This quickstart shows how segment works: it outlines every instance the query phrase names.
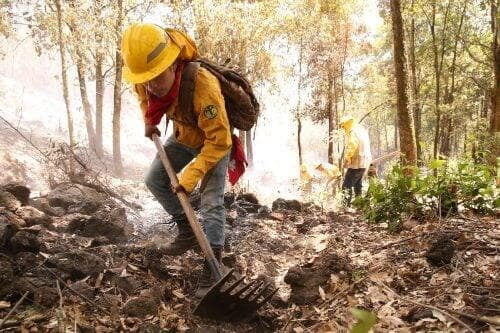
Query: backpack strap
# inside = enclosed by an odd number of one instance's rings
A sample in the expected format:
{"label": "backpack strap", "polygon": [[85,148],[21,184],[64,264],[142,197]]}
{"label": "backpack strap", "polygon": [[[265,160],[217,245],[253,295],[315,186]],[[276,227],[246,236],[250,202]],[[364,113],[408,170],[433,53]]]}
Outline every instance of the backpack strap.
{"label": "backpack strap", "polygon": [[197,117],[194,111],[193,102],[196,79],[198,70],[200,66],[200,62],[194,61],[192,62],[187,62],[184,67],[182,74],[180,85],[179,96],[179,107],[183,117],[191,126],[196,127],[198,122]]}

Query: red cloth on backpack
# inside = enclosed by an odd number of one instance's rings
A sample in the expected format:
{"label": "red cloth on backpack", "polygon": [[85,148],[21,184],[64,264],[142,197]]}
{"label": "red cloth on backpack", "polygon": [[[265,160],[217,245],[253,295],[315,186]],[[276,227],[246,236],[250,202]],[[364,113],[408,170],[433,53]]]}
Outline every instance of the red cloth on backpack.
{"label": "red cloth on backpack", "polygon": [[159,124],[168,107],[177,99],[179,92],[180,84],[182,73],[184,66],[184,62],[179,62],[176,69],[174,82],[171,88],[167,94],[162,97],[158,97],[148,92],[148,102],[147,109],[145,115],[145,120],[146,124],[150,125],[155,126]]}
{"label": "red cloth on backpack", "polygon": [[237,136],[233,134],[232,137],[232,148],[229,165],[228,166],[229,182],[230,180],[231,185],[235,185],[236,183],[243,174],[247,165],[248,165],[243,147],[240,140]]}

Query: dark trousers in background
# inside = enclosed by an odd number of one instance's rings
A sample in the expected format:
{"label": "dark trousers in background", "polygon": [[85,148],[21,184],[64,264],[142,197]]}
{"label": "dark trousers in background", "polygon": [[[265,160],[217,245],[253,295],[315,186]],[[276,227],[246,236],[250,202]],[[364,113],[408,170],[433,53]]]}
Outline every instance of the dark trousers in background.
{"label": "dark trousers in background", "polygon": [[365,168],[356,169],[348,168],[347,172],[346,172],[342,186],[342,189],[344,193],[344,203],[346,206],[350,206],[352,198],[352,193],[354,188],[355,196],[360,196],[362,192],[362,179],[365,172]]}

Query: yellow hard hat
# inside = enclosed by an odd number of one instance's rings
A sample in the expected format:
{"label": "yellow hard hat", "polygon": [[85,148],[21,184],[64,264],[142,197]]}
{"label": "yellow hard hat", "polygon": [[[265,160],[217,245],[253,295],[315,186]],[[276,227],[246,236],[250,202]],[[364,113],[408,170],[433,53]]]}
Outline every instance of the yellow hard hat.
{"label": "yellow hard hat", "polygon": [[121,51],[124,62],[123,73],[123,78],[131,83],[144,83],[156,77],[172,65],[179,55],[181,49],[169,36],[162,28],[156,25],[147,23],[134,23],[127,28],[123,34],[121,44]]}
{"label": "yellow hard hat", "polygon": [[342,116],[339,122],[340,126],[345,129],[351,129],[354,123],[354,119],[353,117],[349,115],[344,115],[346,116]]}

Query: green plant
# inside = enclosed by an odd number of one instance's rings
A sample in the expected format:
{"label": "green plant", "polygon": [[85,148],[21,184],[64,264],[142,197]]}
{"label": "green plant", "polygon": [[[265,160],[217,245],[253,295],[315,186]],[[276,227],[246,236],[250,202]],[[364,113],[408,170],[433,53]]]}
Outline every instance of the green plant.
{"label": "green plant", "polygon": [[475,164],[469,161],[462,161],[454,163],[444,160],[435,160],[430,163],[425,171],[415,168],[413,176],[406,176],[401,165],[395,165],[384,181],[376,179],[370,180],[369,188],[365,196],[357,198],[354,202],[355,207],[361,210],[368,220],[375,223],[386,222],[390,231],[397,231],[400,227],[402,221],[410,216],[414,218],[421,219],[431,215],[444,217],[456,214],[462,207],[481,214],[492,213],[493,209],[499,206],[498,190],[495,186],[493,169],[485,165]]}

